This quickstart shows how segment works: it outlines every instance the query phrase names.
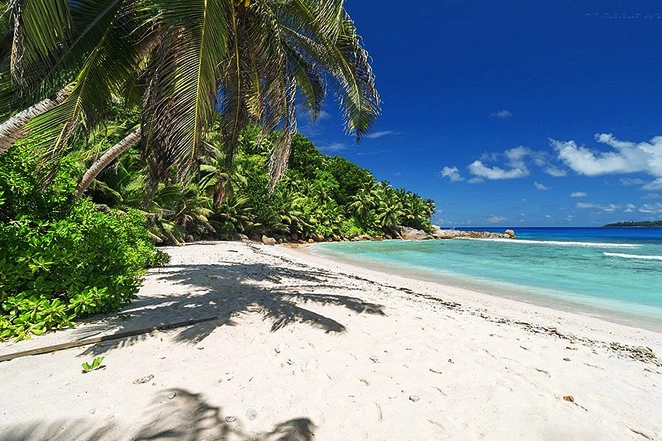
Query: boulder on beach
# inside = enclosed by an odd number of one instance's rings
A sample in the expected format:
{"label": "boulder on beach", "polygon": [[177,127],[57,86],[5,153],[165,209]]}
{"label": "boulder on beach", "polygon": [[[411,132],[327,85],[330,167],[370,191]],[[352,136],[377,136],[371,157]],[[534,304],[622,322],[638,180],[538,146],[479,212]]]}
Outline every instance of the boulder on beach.
{"label": "boulder on beach", "polygon": [[261,239],[262,243],[266,245],[275,245],[277,242],[277,240],[273,238],[269,237],[268,237],[265,235],[263,235]]}

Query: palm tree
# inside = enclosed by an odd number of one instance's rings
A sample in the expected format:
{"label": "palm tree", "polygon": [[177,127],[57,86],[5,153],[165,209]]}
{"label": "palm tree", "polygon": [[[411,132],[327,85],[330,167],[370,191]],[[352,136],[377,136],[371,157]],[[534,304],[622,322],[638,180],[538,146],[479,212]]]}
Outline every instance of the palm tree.
{"label": "palm tree", "polygon": [[378,217],[380,222],[380,226],[384,229],[387,229],[399,226],[401,223],[402,216],[404,216],[403,205],[398,195],[397,190],[395,190],[385,183],[380,183],[382,188],[383,196],[380,202]]}
{"label": "palm tree", "polygon": [[[70,94],[58,105],[33,119],[27,126],[28,131],[50,141],[53,151],[61,152],[63,145],[81,129],[88,130],[105,117],[110,96],[120,96],[143,104],[140,133],[132,132],[120,144],[127,149],[140,141],[154,181],[163,180],[174,166],[181,177],[197,165],[200,150],[219,110],[226,158],[232,161],[240,130],[250,123],[262,125],[267,132],[279,129],[280,135],[273,149],[269,167],[273,187],[285,168],[296,123],[296,95],[300,94],[306,107],[314,118],[320,113],[328,85],[333,87],[341,106],[347,131],[356,135],[357,141],[369,130],[380,112],[380,103],[367,53],[352,21],[344,9],[344,0],[294,0],[285,2],[266,0],[68,0],[10,0],[0,23],[10,49],[2,48],[10,60],[0,72],[0,83],[12,93],[0,94],[0,116],[30,100],[37,101],[68,84],[73,84]],[[100,169],[124,150],[119,145],[95,168]],[[25,54],[18,62],[12,54]],[[77,193],[86,190],[82,182]]]}

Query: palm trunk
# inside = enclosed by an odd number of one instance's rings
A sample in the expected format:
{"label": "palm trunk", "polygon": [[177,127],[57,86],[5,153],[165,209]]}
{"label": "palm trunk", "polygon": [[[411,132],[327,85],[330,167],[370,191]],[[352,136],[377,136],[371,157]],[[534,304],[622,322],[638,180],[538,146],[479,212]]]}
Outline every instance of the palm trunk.
{"label": "palm trunk", "polygon": [[98,175],[103,170],[115,159],[121,154],[136,144],[141,140],[141,129],[137,128],[118,143],[106,151],[86,172],[79,183],[75,195],[76,198],[80,198],[92,182]]}
{"label": "palm trunk", "polygon": [[53,99],[47,98],[32,106],[18,113],[0,125],[0,155],[4,154],[17,140],[25,137],[27,133],[25,127],[32,119],[62,103],[70,94],[73,89],[73,86],[67,86],[58,92]]}

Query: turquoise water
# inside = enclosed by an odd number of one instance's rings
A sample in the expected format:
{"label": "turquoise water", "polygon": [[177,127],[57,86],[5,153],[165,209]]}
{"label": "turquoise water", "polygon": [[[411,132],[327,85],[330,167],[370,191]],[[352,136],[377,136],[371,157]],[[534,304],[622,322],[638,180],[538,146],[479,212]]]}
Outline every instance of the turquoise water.
{"label": "turquoise water", "polygon": [[517,230],[518,240],[492,239],[479,240],[461,239],[413,242],[405,241],[363,242],[321,244],[312,248],[317,252],[358,264],[407,276],[437,281],[544,305],[582,312],[662,331],[662,229],[630,228],[530,228]]}

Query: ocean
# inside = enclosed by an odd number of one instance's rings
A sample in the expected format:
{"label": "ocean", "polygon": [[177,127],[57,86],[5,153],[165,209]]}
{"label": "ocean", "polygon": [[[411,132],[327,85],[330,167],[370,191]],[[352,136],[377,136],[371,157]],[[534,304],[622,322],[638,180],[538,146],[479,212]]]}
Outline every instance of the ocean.
{"label": "ocean", "polygon": [[[377,242],[324,243],[313,246],[313,252],[366,267],[410,277],[439,282],[550,307],[596,316],[609,320],[662,332],[662,229],[646,228],[520,228],[515,230],[518,239],[460,239],[420,241],[416,242],[393,240]],[[505,229],[473,228],[471,230],[503,232]]]}

